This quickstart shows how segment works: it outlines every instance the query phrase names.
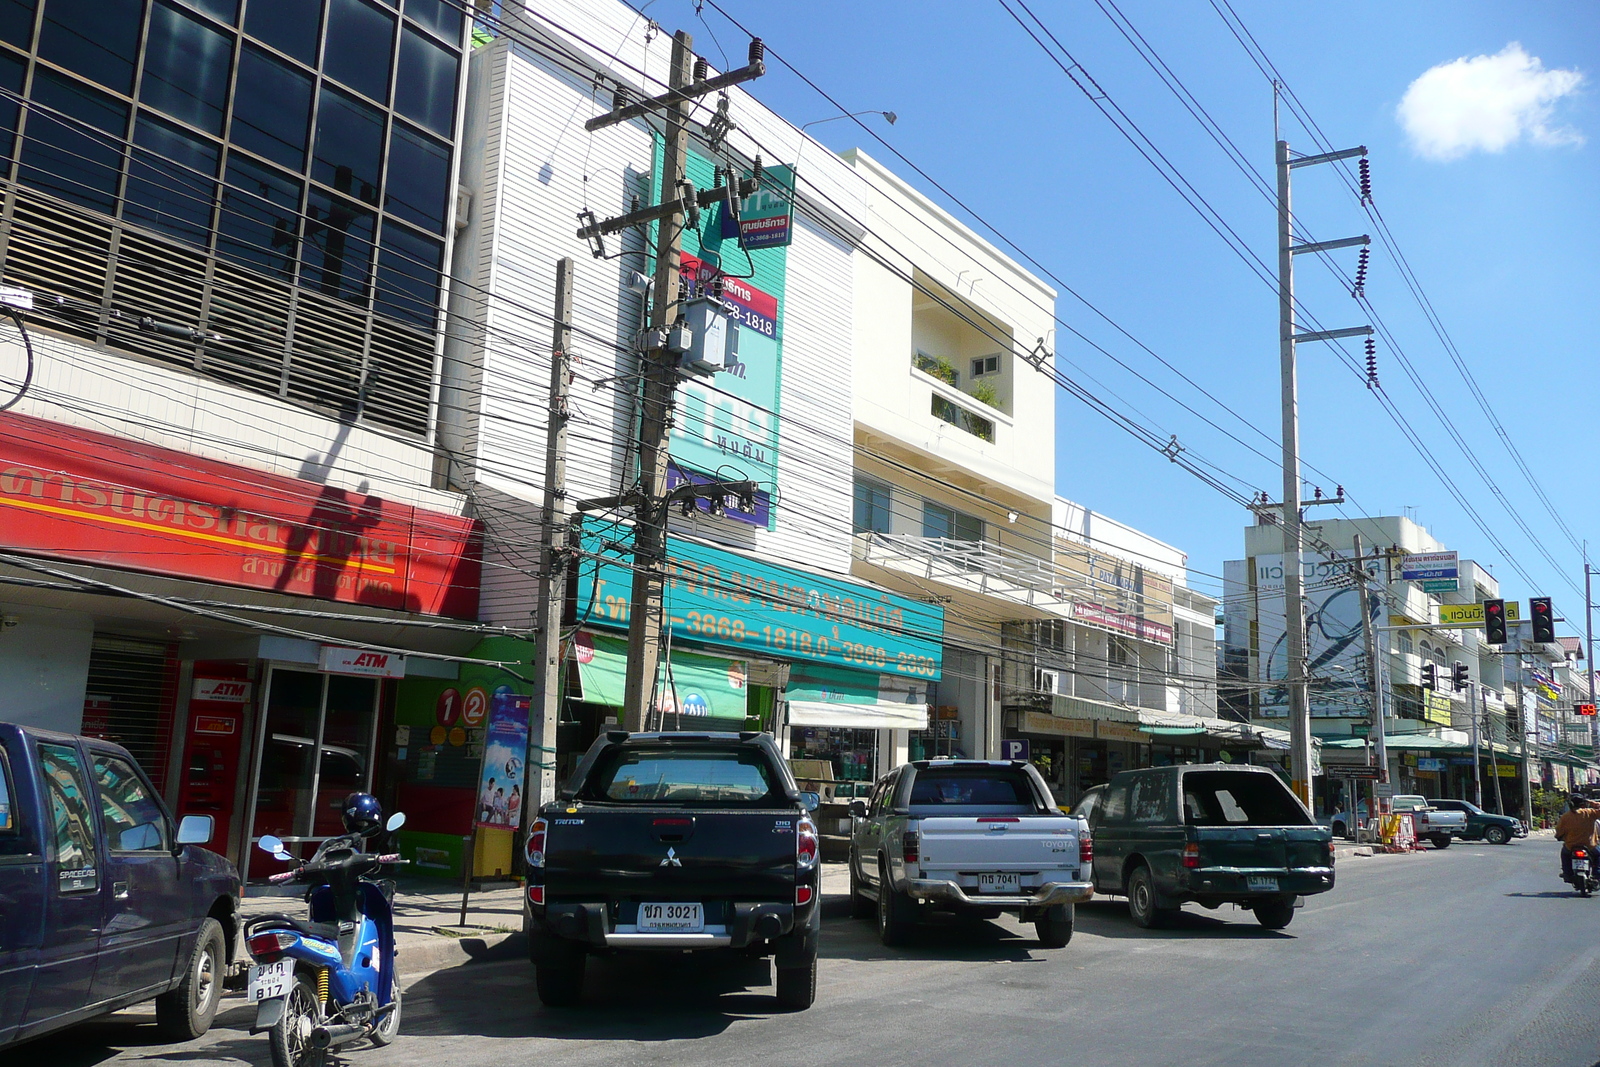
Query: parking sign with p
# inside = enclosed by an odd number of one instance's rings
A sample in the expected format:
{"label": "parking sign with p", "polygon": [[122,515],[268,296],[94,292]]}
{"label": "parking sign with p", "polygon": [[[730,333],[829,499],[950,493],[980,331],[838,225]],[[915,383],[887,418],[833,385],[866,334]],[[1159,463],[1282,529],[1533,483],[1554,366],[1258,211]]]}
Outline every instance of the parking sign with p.
{"label": "parking sign with p", "polygon": [[1026,739],[1002,739],[1002,758],[1006,760],[1019,760],[1026,761],[1030,759],[1030,742]]}

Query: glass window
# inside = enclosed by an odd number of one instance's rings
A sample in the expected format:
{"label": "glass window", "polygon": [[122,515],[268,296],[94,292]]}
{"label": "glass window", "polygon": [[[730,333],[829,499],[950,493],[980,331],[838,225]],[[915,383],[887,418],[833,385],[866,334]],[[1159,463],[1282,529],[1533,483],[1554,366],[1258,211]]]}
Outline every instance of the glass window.
{"label": "glass window", "polygon": [[293,276],[299,243],[299,214],[302,182],[239,155],[230,156],[222,195],[222,210],[219,220],[218,252],[230,259],[286,279]]}
{"label": "glass window", "polygon": [[1153,773],[1140,776],[1134,781],[1129,804],[1129,818],[1131,822],[1151,824],[1169,820],[1167,791],[1168,781],[1166,773]]}
{"label": "glass window", "polygon": [[[40,68],[35,74],[31,99],[41,106],[29,112],[21,160],[21,180],[34,188],[108,214],[114,213],[123,149],[116,143],[126,136],[128,106],[70,78]],[[108,137],[95,136],[89,129],[103,131]]]}
{"label": "glass window", "polygon": [[930,501],[924,501],[923,536],[973,542],[981,542],[983,538],[983,520]]}
{"label": "glass window", "polygon": [[444,233],[450,188],[449,147],[408,129],[396,121],[391,131],[390,154],[384,205],[388,212],[440,234]]}
{"label": "glass window", "polygon": [[306,269],[302,282],[328,295],[357,301],[364,300],[370,280],[375,222],[375,215],[344,199],[313,190],[309,197],[303,258]]}
{"label": "glass window", "polygon": [[973,767],[965,768],[930,769],[919,772],[914,779],[909,803],[913,806],[968,807],[982,807],[988,809],[1003,809],[1010,814],[1031,813],[1037,809],[1037,801],[1024,771],[1013,768]]}
{"label": "glass window", "polygon": [[[232,25],[236,24],[238,12],[239,0],[183,0],[189,5],[222,22]],[[283,0],[272,0],[280,4]]]}
{"label": "glass window", "polygon": [[63,892],[91,891],[97,888],[96,842],[89,803],[87,784],[79,754],[74,746],[56,744],[40,744],[39,753],[45,788],[45,799],[50,811],[51,831],[49,838],[49,856],[59,864],[58,889]]}
{"label": "glass window", "polygon": [[447,137],[451,135],[454,121],[458,59],[453,53],[406,26],[401,41],[395,107],[398,112]]}
{"label": "glass window", "polygon": [[783,803],[763,752],[753,749],[735,751],[687,748],[657,749],[612,749],[589,778],[584,790],[590,800],[606,802],[641,803],[669,802],[675,804],[768,806]]}
{"label": "glass window", "polygon": [[362,0],[330,0],[322,71],[348,87],[382,103],[387,103],[395,19]]}
{"label": "glass window", "polygon": [[312,176],[340,192],[352,195],[369,204],[377,204],[384,131],[384,116],[380,111],[332,88],[324,87],[320,95]]}
{"label": "glass window", "polygon": [[93,756],[94,775],[100,799],[105,841],[113,851],[170,851],[169,834],[166,815],[146,782],[127,760],[97,751]]}
{"label": "glass window", "polygon": [[310,65],[316,64],[321,16],[322,0],[249,0],[245,15],[245,32],[259,40]]}
{"label": "glass window", "polygon": [[857,478],[854,483],[854,532],[858,533],[870,531],[887,534],[891,532],[891,512],[892,496],[888,486],[863,478]]}
{"label": "glass window", "polygon": [[135,59],[142,13],[142,0],[50,0],[46,7],[39,43],[39,56],[123,94],[131,94]]}
{"label": "glass window", "polygon": [[[17,129],[21,106],[17,99],[22,93],[26,70],[25,60],[7,53],[0,52],[0,158],[9,159],[15,147],[15,134]],[[0,170],[4,170],[4,164],[0,164]]]}
{"label": "glass window", "polygon": [[140,85],[140,101],[216,135],[222,132],[232,54],[231,38],[167,4],[159,2],[152,7],[143,78]]}
{"label": "glass window", "polygon": [[377,306],[379,310],[426,328],[434,327],[437,319],[440,280],[443,263],[443,247],[441,243],[391,223],[386,223],[379,253]]}
{"label": "glass window", "polygon": [[0,39],[25,50],[30,48],[32,44],[35,10],[35,0],[0,0]]}
{"label": "glass window", "polygon": [[241,53],[230,140],[235,144],[297,171],[304,170],[312,97],[312,80],[307,74],[246,44]]}
{"label": "glass window", "polygon": [[148,115],[138,119],[135,134],[136,149],[130,164],[123,219],[203,247],[208,243],[220,150],[215,144]]}
{"label": "glass window", "polygon": [[463,16],[461,10],[445,0],[405,0],[405,14],[451,42],[455,43],[460,41]]}
{"label": "glass window", "polygon": [[18,813],[12,806],[12,788],[9,761],[4,754],[0,754],[0,833],[15,834],[19,828]]}

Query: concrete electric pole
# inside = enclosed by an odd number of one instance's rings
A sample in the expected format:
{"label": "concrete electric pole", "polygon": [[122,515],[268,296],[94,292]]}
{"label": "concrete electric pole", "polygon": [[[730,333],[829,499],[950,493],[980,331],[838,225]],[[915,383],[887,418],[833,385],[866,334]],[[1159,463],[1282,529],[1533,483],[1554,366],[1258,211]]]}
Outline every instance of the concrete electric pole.
{"label": "concrete electric pole", "polygon": [[1285,682],[1288,690],[1291,743],[1290,773],[1293,789],[1309,807],[1312,803],[1311,786],[1312,755],[1303,586],[1301,490],[1298,431],[1296,344],[1372,334],[1371,326],[1297,333],[1294,299],[1293,257],[1298,254],[1371,244],[1368,236],[1295,245],[1290,176],[1291,169],[1366,155],[1367,149],[1363,147],[1311,156],[1292,157],[1287,141],[1276,141],[1279,255],[1279,315],[1282,429],[1283,528],[1287,661]]}

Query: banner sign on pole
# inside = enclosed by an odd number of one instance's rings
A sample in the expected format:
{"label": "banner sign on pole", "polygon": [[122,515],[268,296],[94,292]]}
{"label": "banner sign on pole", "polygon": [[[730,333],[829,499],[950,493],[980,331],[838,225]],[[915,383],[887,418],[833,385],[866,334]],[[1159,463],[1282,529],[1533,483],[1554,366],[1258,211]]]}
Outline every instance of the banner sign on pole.
{"label": "banner sign on pole", "polygon": [[484,744],[476,819],[476,826],[510,830],[517,830],[521,813],[531,698],[514,692],[509,685],[498,686],[489,702],[489,722]]}
{"label": "banner sign on pole", "polygon": [[1458,590],[1459,569],[1458,552],[1442,552],[1409,554],[1402,558],[1401,580],[1420,582],[1424,592],[1452,592]]}

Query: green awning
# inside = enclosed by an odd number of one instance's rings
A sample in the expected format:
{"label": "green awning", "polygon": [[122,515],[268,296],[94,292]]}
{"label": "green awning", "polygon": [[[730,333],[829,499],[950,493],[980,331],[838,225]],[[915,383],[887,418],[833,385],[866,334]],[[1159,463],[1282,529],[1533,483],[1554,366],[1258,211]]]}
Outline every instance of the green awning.
{"label": "green awning", "polygon": [[1140,726],[1142,731],[1153,736],[1162,737],[1189,737],[1203,735],[1207,733],[1205,726]]}
{"label": "green awning", "polygon": [[[663,661],[658,676],[658,692],[664,695],[659,704],[668,712],[680,711],[687,715],[743,720],[748,712],[747,668],[744,662],[675,649],[671,652],[670,665]],[[573,644],[585,702],[621,707],[624,701],[626,674],[626,640],[581,631]]]}

